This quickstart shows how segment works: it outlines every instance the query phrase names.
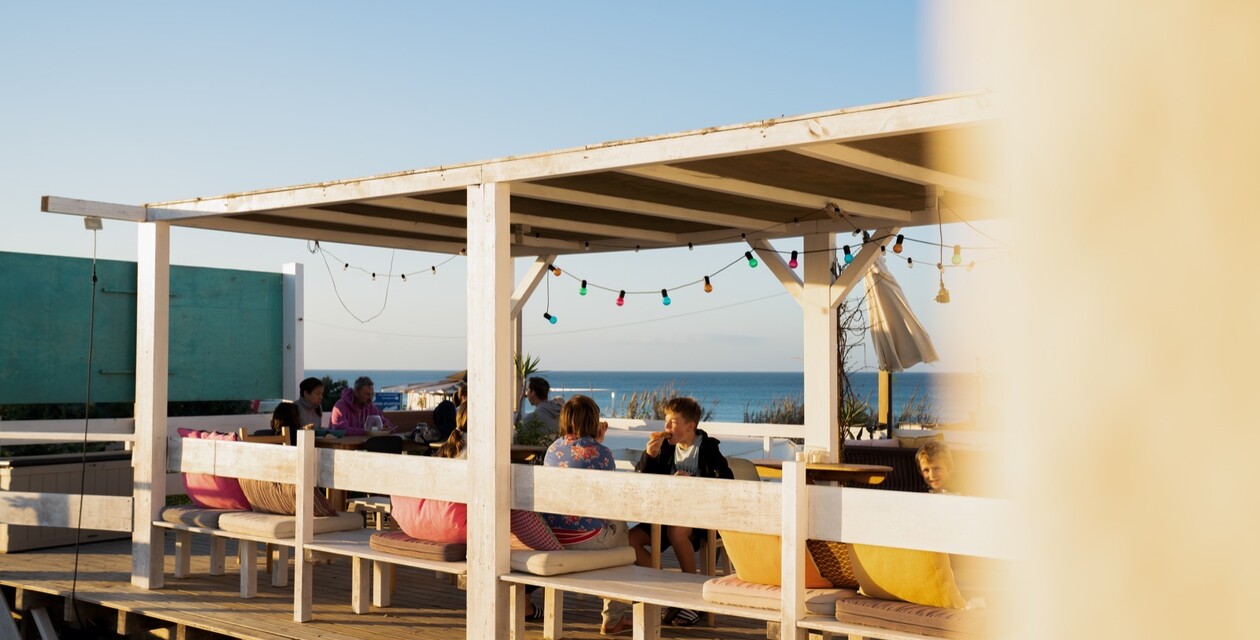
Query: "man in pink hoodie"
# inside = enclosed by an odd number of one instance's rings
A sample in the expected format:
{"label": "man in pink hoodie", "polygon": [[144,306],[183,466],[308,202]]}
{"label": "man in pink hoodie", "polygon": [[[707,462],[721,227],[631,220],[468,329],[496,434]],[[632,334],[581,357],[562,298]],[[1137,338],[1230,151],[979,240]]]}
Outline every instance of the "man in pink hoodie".
{"label": "man in pink hoodie", "polygon": [[346,435],[365,435],[368,416],[380,416],[383,428],[392,432],[395,428],[383,415],[380,409],[373,404],[374,392],[374,382],[367,375],[356,379],[352,388],[347,388],[342,391],[341,399],[334,405],[330,422],[330,429],[344,430]]}

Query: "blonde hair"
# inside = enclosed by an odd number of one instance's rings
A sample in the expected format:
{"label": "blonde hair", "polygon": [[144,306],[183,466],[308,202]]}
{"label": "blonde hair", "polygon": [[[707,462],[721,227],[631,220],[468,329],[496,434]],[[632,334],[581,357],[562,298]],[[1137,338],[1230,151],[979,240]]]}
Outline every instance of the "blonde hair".
{"label": "blonde hair", "polygon": [[950,448],[942,440],[931,440],[921,447],[916,454],[916,460],[920,465],[926,462],[938,461],[942,463],[951,470],[954,468],[954,462]]}
{"label": "blonde hair", "polygon": [[578,437],[598,437],[600,411],[598,405],[589,397],[582,395],[575,395],[563,405],[559,418],[559,433],[561,437],[569,436]]}
{"label": "blonde hair", "polygon": [[467,404],[462,404],[456,409],[455,428],[437,451],[434,456],[445,458],[455,458],[460,456],[466,448],[466,440],[468,419],[467,414]]}

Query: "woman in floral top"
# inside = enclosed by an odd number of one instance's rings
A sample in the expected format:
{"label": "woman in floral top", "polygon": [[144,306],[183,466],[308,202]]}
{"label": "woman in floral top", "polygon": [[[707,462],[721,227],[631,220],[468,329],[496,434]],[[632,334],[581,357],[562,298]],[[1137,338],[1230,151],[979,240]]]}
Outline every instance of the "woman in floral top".
{"label": "woman in floral top", "polygon": [[[607,422],[601,422],[598,405],[588,397],[576,394],[562,407],[559,418],[559,437],[548,447],[543,466],[586,469],[615,470],[615,462],[611,451],[601,443],[608,427]],[[575,515],[541,514],[565,549],[606,549],[629,545],[628,531],[624,522]],[[602,615],[601,633],[618,633],[630,628],[627,603],[605,600]]]}

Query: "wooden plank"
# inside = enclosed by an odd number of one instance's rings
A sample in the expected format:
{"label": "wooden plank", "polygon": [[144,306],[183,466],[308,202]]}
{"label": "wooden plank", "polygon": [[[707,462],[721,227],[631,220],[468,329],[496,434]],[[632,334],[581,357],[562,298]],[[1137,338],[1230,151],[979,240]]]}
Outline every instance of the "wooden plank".
{"label": "wooden plank", "polygon": [[513,186],[514,191],[523,196],[547,201],[584,206],[612,211],[626,212],[678,220],[693,221],[742,229],[753,230],[765,227],[773,221],[669,205],[535,184],[524,183]]}
{"label": "wooden plank", "polygon": [[90,217],[106,218],[134,222],[142,222],[146,220],[146,212],[145,207],[101,202],[52,196],[42,196],[41,201],[41,211],[45,212]]}
{"label": "wooden plank", "polygon": [[[33,444],[51,442],[82,442],[84,437],[82,420],[24,420],[0,422],[0,443],[7,445]],[[87,441],[92,442],[130,442],[133,438],[134,418],[117,418],[115,419],[92,419],[88,421]]]}
{"label": "wooden plank", "polygon": [[291,482],[295,474],[298,455],[297,449],[293,447],[280,447],[270,444],[170,437],[166,443],[170,456],[168,460],[168,471],[184,473],[198,473],[281,482]]}
{"label": "wooden plank", "polygon": [[830,303],[833,308],[837,308],[866,274],[880,256],[879,246],[889,243],[901,229],[900,225],[877,229],[872,237],[872,241],[857,252],[852,263],[848,265],[831,286],[830,293]]}
{"label": "wooden plank", "polygon": [[[470,464],[468,460],[439,458],[424,456],[400,456],[391,454],[325,449],[316,449],[318,460],[316,485],[379,495],[396,495],[420,497],[467,503],[470,499]],[[389,464],[390,474],[379,473],[383,462]]]}
{"label": "wooden plank", "polygon": [[660,640],[661,610],[659,605],[640,602],[634,602],[632,606],[633,637],[637,640]]}
{"label": "wooden plank", "polygon": [[782,576],[780,611],[784,613],[782,617],[780,638],[803,639],[805,634],[797,629],[796,621],[805,615],[805,533],[810,515],[802,507],[806,504],[804,499],[805,481],[805,465],[791,461],[785,461],[783,465],[781,486],[782,490],[781,558]]}
{"label": "wooden plank", "polygon": [[305,549],[312,542],[314,535],[314,493],[316,482],[316,466],[318,462],[314,443],[315,435],[314,430],[300,430],[297,437],[297,446],[293,448],[300,454],[296,462],[296,507],[295,511],[296,527],[294,538],[297,543],[295,557],[294,622],[305,622],[311,620],[313,615],[312,605],[314,596],[313,565],[308,559]]}
{"label": "wooden plank", "polygon": [[132,635],[149,630],[163,628],[168,628],[173,626],[170,622],[131,612],[119,610],[117,619],[116,632],[119,635]]}
{"label": "wooden plank", "polygon": [[468,251],[468,349],[469,387],[476,390],[469,399],[469,423],[487,427],[470,430],[468,483],[472,488],[468,511],[468,637],[505,637],[509,630],[507,588],[497,577],[509,571],[508,536],[511,473],[510,454],[511,405],[514,388],[510,328],[513,267],[509,252],[509,206],[511,191],[505,183],[489,183],[469,187],[467,195],[469,236]]}
{"label": "wooden plank", "polygon": [[60,604],[61,598],[53,594],[39,591],[35,591],[27,588],[18,587],[15,589],[14,606],[14,610],[21,612],[27,611],[38,608],[43,608]]}
{"label": "wooden plank", "polygon": [[[716,522],[729,529],[759,533],[776,534],[780,531],[781,489],[776,484],[708,478],[691,478],[645,474],[616,473],[604,471],[512,465],[513,508],[544,512],[578,514],[636,522],[652,522],[712,529]],[[677,495],[688,495],[685,504],[676,500]]]}
{"label": "wooden plank", "polygon": [[58,640],[59,636],[46,608],[39,608],[31,611],[31,615],[40,636],[41,640]]}
{"label": "wooden plank", "polygon": [[305,342],[304,325],[304,266],[299,263],[287,263],[282,266],[283,308],[282,328],[284,349],[282,356],[282,394],[285,398],[298,396],[300,380],[304,374],[304,348]]}
{"label": "wooden plank", "polygon": [[838,349],[836,308],[831,302],[832,274],[831,270],[835,241],[834,234],[811,234],[804,237],[803,320],[803,360],[804,380],[803,399],[805,407],[805,446],[827,451],[826,461],[837,461],[839,453],[837,382]]}
{"label": "wooden plank", "polygon": [[1014,558],[1016,539],[1012,520],[1015,512],[1013,502],[1003,499],[815,486],[809,486],[806,491],[810,515],[808,538],[832,540],[1003,559]]}
{"label": "wooden plank", "polygon": [[555,262],[556,254],[540,256],[532,263],[512,293],[510,308],[510,313],[513,318],[519,317],[522,309],[536,288],[549,273],[549,266]]}
{"label": "wooden plank", "polygon": [[306,227],[295,221],[293,225],[234,218],[196,218],[178,220],[178,226],[279,237],[300,237],[305,239],[375,247],[381,247],[452,254],[459,253],[465,248],[462,243],[449,242],[400,236],[397,232],[364,233]]}
{"label": "wooden plank", "polygon": [[107,496],[7,491],[0,491],[0,523],[18,525],[76,528],[82,524],[82,529],[96,529],[112,531],[132,531],[133,498],[129,496]]}
{"label": "wooden plank", "polygon": [[841,144],[827,144],[796,148],[794,152],[805,156],[859,169],[884,176],[924,185],[938,186],[948,191],[988,199],[995,199],[995,189],[982,181],[955,175],[883,156],[871,152]]}
{"label": "wooden plank", "polygon": [[165,501],[165,488],[168,381],[169,303],[170,291],[170,226],[164,223],[142,223],[138,225],[136,375],[135,409],[136,427],[135,448],[132,453],[134,513],[132,584],[144,588],[162,588],[163,531],[146,524],[156,520]]}
{"label": "wooden plank", "polygon": [[544,603],[543,636],[548,640],[557,640],[563,637],[564,604],[564,592],[553,588],[544,588]]}
{"label": "wooden plank", "polygon": [[781,283],[785,289],[799,304],[803,303],[803,281],[766,239],[748,239],[748,245],[755,250],[759,258]]}

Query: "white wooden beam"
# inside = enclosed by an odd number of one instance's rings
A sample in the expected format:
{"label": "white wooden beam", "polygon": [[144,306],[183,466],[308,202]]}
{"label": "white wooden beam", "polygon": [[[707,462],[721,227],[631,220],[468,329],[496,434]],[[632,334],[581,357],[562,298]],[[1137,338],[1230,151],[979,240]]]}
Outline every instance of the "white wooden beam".
{"label": "white wooden beam", "polygon": [[317,489],[316,484],[316,470],[317,460],[314,443],[315,434],[313,430],[299,430],[296,448],[298,452],[296,483],[295,533],[294,538],[296,544],[294,552],[295,566],[294,589],[294,622],[306,622],[312,619],[313,587],[313,566],[306,556],[305,546],[312,543],[314,532],[314,493]]}
{"label": "white wooden beam", "polygon": [[462,226],[454,226],[374,216],[369,214],[349,213],[310,208],[295,208],[290,209],[266,212],[266,215],[291,219],[298,223],[307,222],[317,222],[353,226],[361,228],[438,236],[462,243],[466,237],[466,229]]}
{"label": "white wooden beam", "polygon": [[282,266],[283,310],[282,339],[284,346],[282,355],[282,384],[280,397],[297,399],[299,392],[298,386],[304,375],[304,278],[303,265],[299,263],[287,263]]}
{"label": "white wooden beam", "polygon": [[133,467],[133,488],[132,585],[144,589],[157,589],[163,586],[164,529],[152,526],[165,502],[165,486],[167,421],[170,272],[170,224],[145,222],[138,225],[137,268],[137,325],[135,375],[135,448],[132,453]]}
{"label": "white wooden beam", "polygon": [[353,244],[374,247],[381,247],[453,254],[460,253],[464,248],[464,244],[431,240],[420,240],[396,237],[386,233],[379,234],[355,233],[309,228],[292,225],[244,220],[226,217],[180,220],[177,226],[251,234]]}
{"label": "white wooden beam", "polygon": [[514,192],[522,196],[555,202],[678,220],[682,220],[750,230],[760,229],[772,225],[773,221],[662,204],[645,201],[560,188],[536,184],[523,183],[514,186]]}
{"label": "white wooden beam", "polygon": [[536,288],[549,273],[548,266],[555,262],[557,256],[553,254],[538,257],[515,288],[511,298],[510,312],[513,318],[519,317],[524,306]]}
{"label": "white wooden beam", "polygon": [[475,390],[469,401],[469,423],[481,427],[470,429],[469,455],[471,500],[468,504],[469,528],[467,637],[472,638],[499,638],[507,636],[509,628],[508,588],[498,577],[509,571],[508,530],[511,478],[510,469],[511,395],[513,391],[510,327],[513,266],[509,251],[510,186],[499,183],[471,186],[468,190],[468,347],[469,387]]}
{"label": "white wooden beam", "polygon": [[748,239],[748,245],[757,252],[761,260],[799,304],[803,304],[803,285],[801,279],[774,249],[766,239]]}
{"label": "white wooden beam", "polygon": [[949,191],[989,199],[994,198],[994,190],[992,186],[982,181],[963,177],[882,156],[871,152],[840,144],[825,144],[794,149],[791,151],[804,156],[884,176],[922,185],[936,185]]}
{"label": "white wooden beam", "polygon": [[782,572],[780,609],[782,613],[780,638],[804,638],[804,633],[797,629],[797,622],[805,617],[805,575],[806,533],[810,514],[805,508],[805,465],[791,461],[784,461],[781,482],[782,491],[781,546],[781,566]]}
{"label": "white wooden beam", "polygon": [[146,218],[146,212],[144,207],[140,206],[118,204],[50,196],[43,196],[41,200],[41,211],[46,212],[79,216],[105,218],[135,222],[143,222]]}
{"label": "white wooden beam", "polygon": [[862,249],[855,254],[853,262],[847,266],[831,287],[831,308],[837,308],[869,270],[881,254],[879,247],[888,243],[900,230],[899,226],[877,229],[870,240]]}
{"label": "white wooden beam", "polygon": [[[664,165],[656,165],[624,169],[622,173],[725,194],[745,197],[778,204],[792,205],[809,209],[821,209],[830,204],[836,205],[851,213],[883,219],[903,221],[908,218],[908,212],[893,208],[823,195],[798,191],[686,169]],[[808,213],[803,211],[802,217]]]}
{"label": "white wooden beam", "polygon": [[836,307],[831,304],[831,267],[835,242],[834,234],[808,234],[804,239],[803,323],[803,353],[806,447],[824,450],[828,461],[837,461],[839,453],[837,367],[838,362],[837,317]]}
{"label": "white wooden beam", "polygon": [[98,529],[112,531],[132,531],[132,496],[84,495],[34,492],[0,491],[0,523],[15,525],[78,528],[81,520],[83,529]]}

